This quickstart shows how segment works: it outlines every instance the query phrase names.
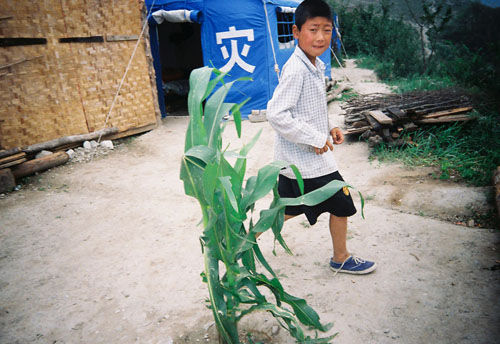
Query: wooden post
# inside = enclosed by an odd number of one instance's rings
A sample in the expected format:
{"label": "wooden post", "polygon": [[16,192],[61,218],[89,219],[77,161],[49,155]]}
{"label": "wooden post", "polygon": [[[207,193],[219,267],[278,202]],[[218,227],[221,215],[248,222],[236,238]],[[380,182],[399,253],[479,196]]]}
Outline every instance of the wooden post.
{"label": "wooden post", "polygon": [[8,192],[12,191],[15,187],[15,180],[13,175],[10,169],[6,168],[8,169],[1,169],[0,172],[0,193]]}
{"label": "wooden post", "polygon": [[12,168],[12,172],[15,178],[19,178],[34,174],[34,173],[46,170],[65,163],[70,159],[67,153],[61,151],[44,157],[27,161]]}

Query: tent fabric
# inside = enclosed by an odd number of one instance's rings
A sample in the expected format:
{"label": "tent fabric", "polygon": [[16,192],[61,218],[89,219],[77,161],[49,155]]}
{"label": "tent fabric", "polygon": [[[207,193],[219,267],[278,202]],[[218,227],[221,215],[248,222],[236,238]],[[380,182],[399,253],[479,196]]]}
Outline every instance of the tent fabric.
{"label": "tent fabric", "polygon": [[[265,109],[278,83],[278,79],[274,67],[274,58],[272,48],[274,47],[277,64],[281,68],[293,52],[295,45],[293,40],[287,44],[280,44],[278,37],[277,11],[294,11],[301,1],[289,0],[245,0],[231,1],[209,0],[146,0],[147,7],[154,12],[160,10],[170,11],[179,10],[201,11],[197,15],[200,25],[203,62],[205,66],[215,67],[227,73],[225,80],[230,81],[243,77],[250,77],[253,81],[244,81],[235,83],[225,101],[238,103],[251,98],[241,109],[242,114],[245,118],[254,110]],[[156,60],[154,64],[157,75],[157,82],[162,114],[165,115],[161,87],[161,64]],[[158,46],[158,39],[154,33],[150,35],[153,60],[159,59]],[[327,69],[325,76],[330,77],[330,52],[326,51],[320,58],[326,63]],[[271,36],[270,40],[264,6],[267,8]],[[153,33],[157,23],[150,21],[150,29]]]}
{"label": "tent fabric", "polygon": [[152,12],[152,16],[155,20],[157,24],[161,24],[165,21],[177,23],[184,22],[199,22],[199,17],[200,11],[192,10],[181,9],[179,10],[170,10],[172,11],[159,10],[153,13]]}

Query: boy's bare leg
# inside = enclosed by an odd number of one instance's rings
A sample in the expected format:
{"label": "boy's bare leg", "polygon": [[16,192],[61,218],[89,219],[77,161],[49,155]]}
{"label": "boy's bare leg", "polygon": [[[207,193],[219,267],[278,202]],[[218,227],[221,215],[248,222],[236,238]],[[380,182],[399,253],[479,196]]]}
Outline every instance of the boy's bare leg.
{"label": "boy's bare leg", "polygon": [[332,240],[333,250],[333,260],[338,263],[344,262],[350,255],[348,251],[346,246],[347,234],[347,217],[338,217],[330,214],[330,232]]}

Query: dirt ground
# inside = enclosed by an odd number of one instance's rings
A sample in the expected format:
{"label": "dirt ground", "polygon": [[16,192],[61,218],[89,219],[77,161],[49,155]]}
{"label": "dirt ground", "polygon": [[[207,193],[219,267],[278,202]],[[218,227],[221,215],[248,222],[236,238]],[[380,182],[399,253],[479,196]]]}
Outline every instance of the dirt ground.
{"label": "dirt ground", "polygon": [[[205,307],[206,289],[200,278],[203,262],[198,238],[200,214],[196,201],[185,196],[178,176],[187,117],[167,117],[159,128],[120,145],[110,154],[87,163],[70,163],[33,177],[21,189],[0,198],[0,343],[217,343],[210,311]],[[436,180],[429,168],[409,168],[396,164],[383,164],[370,160],[367,144],[353,140],[335,147],[335,155],[344,178],[366,196],[365,220],[358,213],[349,220],[348,247],[354,253],[377,262],[378,270],[367,276],[333,275],[327,264],[332,252],[325,213],[311,228],[302,216],[285,223],[284,237],[295,255],[289,256],[279,248],[274,257],[272,235],[267,232],[259,238],[264,254],[278,273],[288,292],[305,298],[319,313],[323,322],[335,323],[328,334],[339,333],[333,343],[500,343],[499,263],[500,237],[497,229],[457,225],[453,219],[469,219],[479,212],[489,212],[490,188],[469,187],[459,182]],[[249,155],[248,176],[256,174],[258,169],[272,160],[273,132],[267,122],[252,123],[244,121],[242,142],[248,142],[260,128],[264,134]],[[251,332],[268,343],[293,343],[285,330],[276,331],[276,320],[261,312],[242,321],[241,332]],[[358,92],[365,93],[387,91],[386,86],[377,83],[370,71],[356,69],[350,61],[348,67],[334,75],[347,75]],[[241,147],[232,122],[228,122],[224,137],[232,148]],[[332,103],[329,114],[341,125],[340,107]]]}

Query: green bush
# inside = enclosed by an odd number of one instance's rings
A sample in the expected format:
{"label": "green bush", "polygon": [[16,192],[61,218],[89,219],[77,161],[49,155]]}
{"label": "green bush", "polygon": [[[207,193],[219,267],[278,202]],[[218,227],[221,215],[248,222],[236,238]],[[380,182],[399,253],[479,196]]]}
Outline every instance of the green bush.
{"label": "green bush", "polygon": [[335,5],[340,19],[340,29],[346,50],[353,55],[368,55],[383,62],[379,70],[383,79],[391,79],[406,76],[418,72],[422,66],[419,56],[419,44],[417,31],[401,19],[393,19],[388,14],[389,8],[382,5],[377,8],[373,5],[367,6],[357,6],[351,9],[343,5]]}
{"label": "green bush", "polygon": [[382,0],[382,6],[358,6],[351,8],[334,1],[334,6],[339,14],[341,30],[345,46],[348,53],[357,57],[359,67],[373,69],[381,80],[397,87],[398,92],[408,92],[414,90],[432,90],[456,86],[460,86],[475,95],[476,120],[461,124],[437,126],[430,126],[411,135],[415,145],[407,145],[397,149],[383,144],[375,149],[374,154],[382,159],[397,159],[409,164],[430,165],[441,167],[441,178],[446,178],[453,174],[458,174],[471,184],[480,185],[490,185],[492,171],[500,164],[500,121],[498,111],[500,100],[500,9],[492,9],[477,3],[469,4],[463,7],[455,7],[455,16],[442,28],[431,35],[433,55],[424,74],[419,38],[417,28],[400,19],[391,18],[389,8]]}

